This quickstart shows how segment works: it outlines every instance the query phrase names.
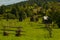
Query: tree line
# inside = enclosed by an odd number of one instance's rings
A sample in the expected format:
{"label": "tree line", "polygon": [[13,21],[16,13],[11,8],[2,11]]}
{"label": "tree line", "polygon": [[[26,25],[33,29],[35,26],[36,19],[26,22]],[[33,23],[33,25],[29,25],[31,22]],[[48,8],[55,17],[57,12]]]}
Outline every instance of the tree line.
{"label": "tree line", "polygon": [[35,0],[29,0],[27,1],[26,1],[14,4],[10,5],[4,5],[0,6],[0,19],[4,18],[5,19],[19,19],[19,21],[21,21],[28,17],[30,17],[40,15],[42,18],[45,14],[46,15],[50,16],[53,22],[55,22],[59,27],[60,25],[60,2],[54,1],[49,1]]}

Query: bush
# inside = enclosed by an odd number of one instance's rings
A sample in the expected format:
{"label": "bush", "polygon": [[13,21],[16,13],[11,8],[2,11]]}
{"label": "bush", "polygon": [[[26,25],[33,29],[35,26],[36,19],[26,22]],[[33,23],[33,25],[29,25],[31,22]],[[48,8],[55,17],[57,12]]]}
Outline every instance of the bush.
{"label": "bush", "polygon": [[60,29],[60,16],[56,21],[57,24]]}
{"label": "bush", "polygon": [[4,18],[7,19],[15,19],[16,17],[16,16],[10,13],[7,13],[3,14]]}

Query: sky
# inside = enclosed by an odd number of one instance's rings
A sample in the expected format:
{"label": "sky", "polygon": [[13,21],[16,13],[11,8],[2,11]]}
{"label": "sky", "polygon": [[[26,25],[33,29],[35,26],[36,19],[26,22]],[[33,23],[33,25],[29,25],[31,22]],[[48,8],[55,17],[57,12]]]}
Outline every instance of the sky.
{"label": "sky", "polygon": [[23,1],[27,1],[25,0],[0,0],[0,6],[3,5],[8,5],[12,4]]}

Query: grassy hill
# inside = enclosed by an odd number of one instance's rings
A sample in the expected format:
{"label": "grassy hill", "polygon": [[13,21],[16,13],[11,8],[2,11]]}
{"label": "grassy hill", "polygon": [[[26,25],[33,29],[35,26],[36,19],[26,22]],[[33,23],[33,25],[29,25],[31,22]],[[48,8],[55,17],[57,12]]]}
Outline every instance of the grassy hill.
{"label": "grassy hill", "polygon": [[[49,37],[48,31],[44,28],[44,24],[41,24],[41,20],[42,22],[41,18],[38,22],[31,22],[30,23],[29,18],[26,19],[22,22],[18,22],[17,18],[16,20],[10,20],[8,21],[4,20],[0,20],[0,29],[3,29],[1,28],[4,26],[22,26],[23,28],[21,29],[25,32],[20,32],[25,35],[20,35],[22,36],[18,37],[15,36],[15,31],[7,31],[10,33],[14,33],[14,34],[9,34],[9,36],[4,36],[1,34],[0,35],[0,40],[60,40],[60,29],[53,29],[52,34],[52,38]],[[14,30],[16,28],[8,28]],[[3,32],[0,30],[0,33],[1,33]]]}

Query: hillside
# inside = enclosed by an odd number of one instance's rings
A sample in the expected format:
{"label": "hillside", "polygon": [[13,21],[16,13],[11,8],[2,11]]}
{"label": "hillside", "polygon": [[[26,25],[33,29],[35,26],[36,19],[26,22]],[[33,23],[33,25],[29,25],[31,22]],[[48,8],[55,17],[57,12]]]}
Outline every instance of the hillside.
{"label": "hillside", "polygon": [[[53,20],[53,22],[57,23],[59,26],[60,21],[58,24],[58,22],[60,19],[59,20],[60,16],[59,17],[60,13],[60,2],[59,2],[56,0],[46,0],[48,1],[40,0],[31,0],[27,1],[21,2],[15,4],[9,5],[5,6],[7,5],[4,5],[0,6],[0,18],[3,19],[1,18],[9,20],[7,19],[19,19],[17,20],[22,21],[26,18],[34,16],[35,19],[35,17],[38,18],[35,16],[40,15],[42,18],[42,16],[47,15],[51,17],[51,20]],[[56,13],[57,13],[57,14],[56,15]],[[56,18],[56,16],[57,16],[57,17]]]}

